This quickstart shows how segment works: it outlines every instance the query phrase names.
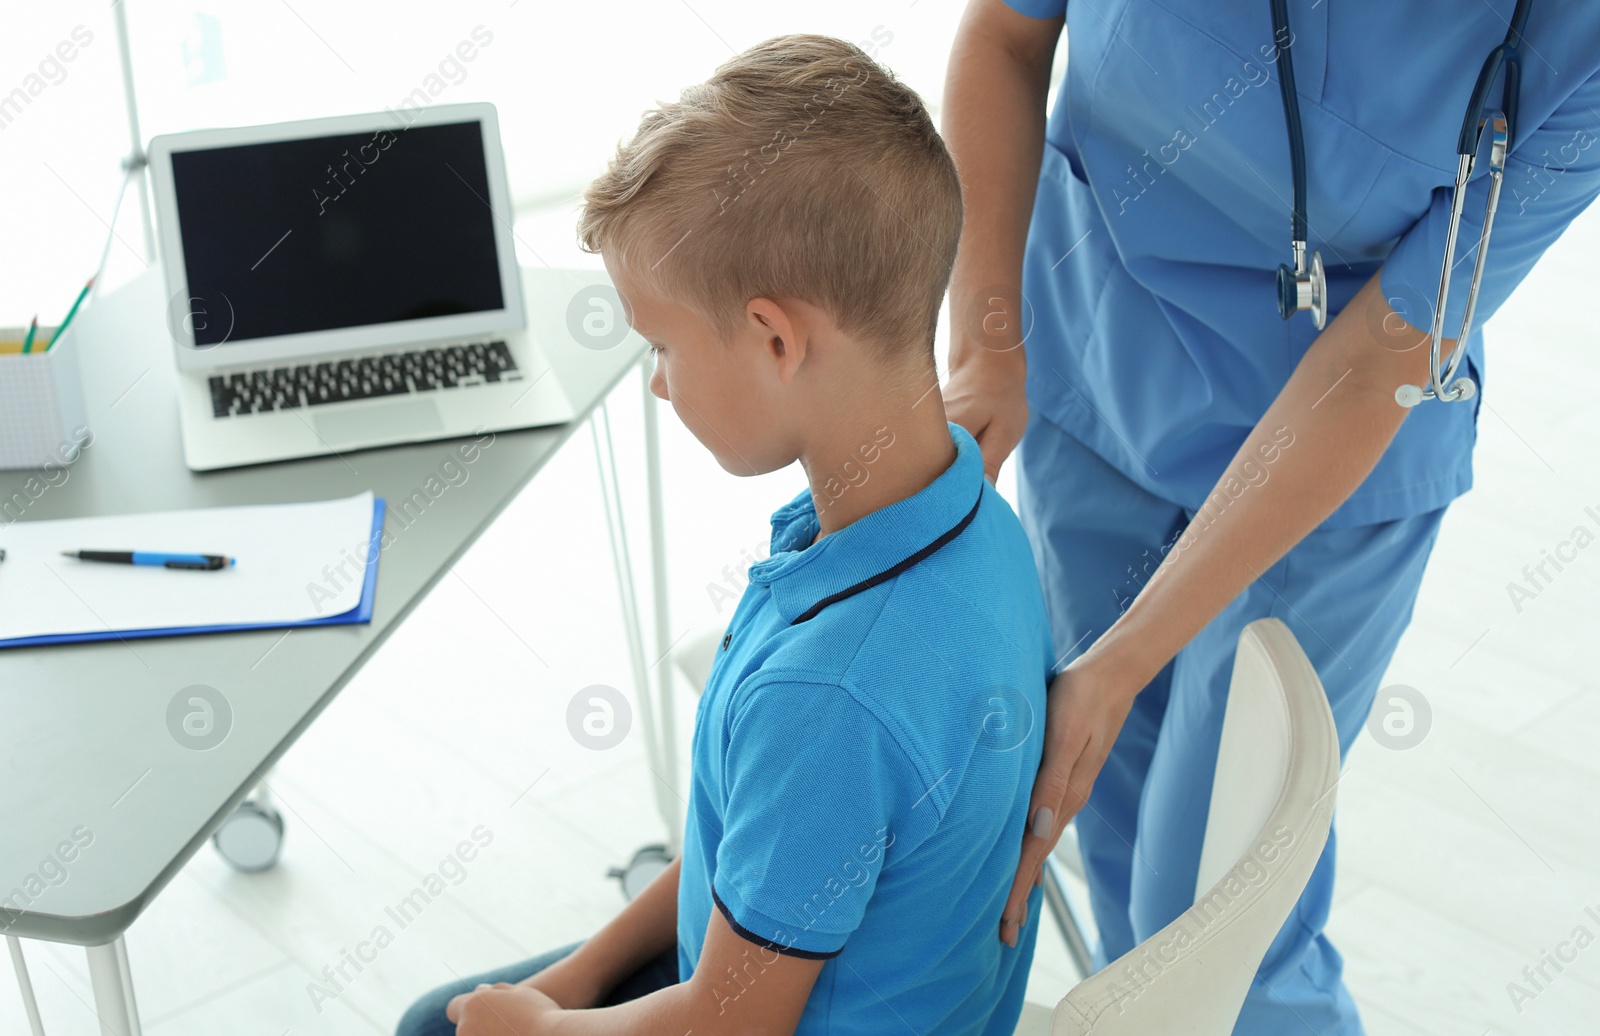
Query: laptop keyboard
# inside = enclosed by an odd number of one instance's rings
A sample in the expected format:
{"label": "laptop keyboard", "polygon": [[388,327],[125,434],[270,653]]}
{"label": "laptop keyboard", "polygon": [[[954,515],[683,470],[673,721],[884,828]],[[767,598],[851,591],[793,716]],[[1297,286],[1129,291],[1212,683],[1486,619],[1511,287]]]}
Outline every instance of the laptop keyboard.
{"label": "laptop keyboard", "polygon": [[360,358],[287,367],[268,368],[208,378],[215,418],[333,403],[519,380],[522,376],[504,340],[427,348]]}

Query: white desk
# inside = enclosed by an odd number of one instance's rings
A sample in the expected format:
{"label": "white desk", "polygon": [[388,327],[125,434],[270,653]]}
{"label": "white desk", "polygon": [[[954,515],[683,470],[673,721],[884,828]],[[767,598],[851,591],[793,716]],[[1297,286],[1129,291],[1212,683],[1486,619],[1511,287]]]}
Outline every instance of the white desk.
{"label": "white desk", "polygon": [[[627,374],[637,368],[644,344],[633,334],[609,349],[584,348],[567,328],[567,304],[577,290],[605,281],[603,272],[525,271],[530,323],[579,414],[572,424],[503,434],[471,464],[471,477],[438,498],[421,519],[399,528],[381,556],[371,624],[0,650],[0,929],[15,940],[17,936],[85,945],[102,1026],[115,1033],[139,1032],[122,934],[487,526]],[[340,497],[368,489],[395,502],[408,497],[453,456],[457,441],[441,441],[204,474],[191,473],[183,465],[175,400],[175,379],[159,267],[85,308],[77,331],[93,442],[63,480],[29,500],[19,520]],[[198,683],[218,689],[232,707],[232,730],[218,747],[196,752],[168,732],[167,705],[180,690]],[[631,574],[618,565],[647,748],[672,753],[669,666],[658,666],[666,737],[657,743]],[[650,461],[656,574],[662,563],[653,408],[646,407],[646,432]],[[0,471],[0,502],[8,499],[38,473]],[[665,653],[663,587],[656,578],[657,655]],[[671,841],[679,828],[675,802],[657,796]],[[13,890],[39,889],[24,905]]]}

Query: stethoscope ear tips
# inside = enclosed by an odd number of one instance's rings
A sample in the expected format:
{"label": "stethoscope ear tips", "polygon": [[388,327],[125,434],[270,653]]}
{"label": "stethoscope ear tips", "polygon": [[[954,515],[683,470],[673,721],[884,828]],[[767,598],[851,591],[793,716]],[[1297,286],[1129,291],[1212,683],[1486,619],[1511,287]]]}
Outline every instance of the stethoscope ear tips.
{"label": "stethoscope ear tips", "polygon": [[[1395,394],[1396,403],[1407,409],[1413,408],[1431,394],[1421,386],[1407,384],[1399,387]],[[1476,384],[1471,378],[1463,377],[1452,383],[1447,395],[1443,398],[1447,401],[1464,401],[1472,399],[1476,394]]]}

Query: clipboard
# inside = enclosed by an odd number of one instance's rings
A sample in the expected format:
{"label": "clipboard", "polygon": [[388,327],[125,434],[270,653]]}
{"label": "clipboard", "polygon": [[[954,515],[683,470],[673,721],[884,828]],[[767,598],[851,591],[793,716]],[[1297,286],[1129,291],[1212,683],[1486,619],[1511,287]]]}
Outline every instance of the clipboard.
{"label": "clipboard", "polygon": [[[0,649],[109,640],[126,640],[225,632],[370,623],[372,617],[386,504],[384,498],[374,497],[371,527],[359,599],[355,606],[338,613],[294,620],[126,629],[110,629],[64,634],[50,634],[0,639]],[[213,578],[211,574],[171,573],[181,578]],[[0,562],[0,583],[5,580],[5,564]]]}

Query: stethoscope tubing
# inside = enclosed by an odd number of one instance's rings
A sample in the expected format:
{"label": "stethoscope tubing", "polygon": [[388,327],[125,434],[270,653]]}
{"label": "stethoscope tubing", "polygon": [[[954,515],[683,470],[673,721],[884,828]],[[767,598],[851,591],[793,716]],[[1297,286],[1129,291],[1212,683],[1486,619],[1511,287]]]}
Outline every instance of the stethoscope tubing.
{"label": "stethoscope tubing", "polygon": [[[1457,142],[1458,164],[1436,300],[1430,323],[1430,384],[1426,386],[1403,385],[1395,394],[1399,404],[1410,408],[1428,397],[1446,401],[1470,399],[1477,389],[1469,377],[1454,380],[1473,324],[1493,224],[1503,180],[1505,156],[1514,138],[1520,83],[1520,46],[1532,0],[1518,0],[1504,40],[1489,52],[1475,82]],[[1319,252],[1308,253],[1307,180],[1304,137],[1294,77],[1286,0],[1270,0],[1280,85],[1290,150],[1293,191],[1291,237],[1294,261],[1292,276],[1287,265],[1279,267],[1279,309],[1285,320],[1301,309],[1310,309],[1320,331],[1326,315],[1326,292]],[[1460,332],[1447,371],[1442,365],[1443,324],[1468,183],[1476,164],[1486,128],[1491,136],[1489,193]],[[1504,70],[1501,109],[1485,112],[1489,90]]]}

